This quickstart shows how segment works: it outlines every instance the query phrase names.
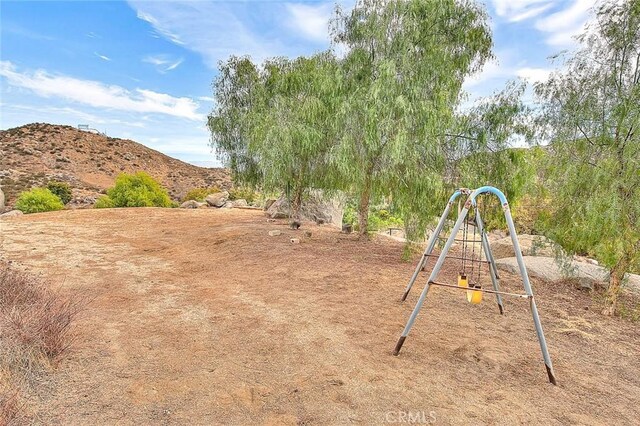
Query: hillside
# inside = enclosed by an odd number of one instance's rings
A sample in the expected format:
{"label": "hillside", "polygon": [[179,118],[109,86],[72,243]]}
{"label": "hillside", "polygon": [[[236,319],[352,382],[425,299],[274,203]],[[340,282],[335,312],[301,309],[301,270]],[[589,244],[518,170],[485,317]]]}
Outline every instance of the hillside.
{"label": "hillside", "polygon": [[79,206],[90,205],[100,193],[112,185],[116,176],[122,172],[130,173],[140,171],[144,171],[160,181],[168,189],[172,199],[179,199],[189,190],[196,187],[209,187],[215,185],[221,188],[228,188],[232,185],[227,169],[198,167],[173,158],[130,140],[109,137],[76,129],[70,126],[35,123],[0,131],[0,183],[7,199],[7,204],[12,205],[20,192],[31,187],[43,185],[50,180],[57,180],[67,182],[74,188],[74,199],[72,205]]}

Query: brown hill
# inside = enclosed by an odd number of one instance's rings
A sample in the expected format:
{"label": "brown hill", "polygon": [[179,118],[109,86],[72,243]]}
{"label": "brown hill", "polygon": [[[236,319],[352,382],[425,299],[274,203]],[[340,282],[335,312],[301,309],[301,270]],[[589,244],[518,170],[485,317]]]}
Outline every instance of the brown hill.
{"label": "brown hill", "polygon": [[35,123],[0,131],[0,184],[6,196],[8,205],[12,205],[20,192],[31,187],[44,185],[50,180],[67,181],[74,189],[74,199],[72,205],[80,206],[92,204],[101,192],[113,185],[115,177],[122,172],[132,173],[139,171],[145,171],[158,180],[168,189],[172,199],[180,200],[191,188],[216,186],[227,189],[231,186],[230,174],[227,169],[198,167],[173,158],[130,140],[109,137],[67,126],[42,123]]}

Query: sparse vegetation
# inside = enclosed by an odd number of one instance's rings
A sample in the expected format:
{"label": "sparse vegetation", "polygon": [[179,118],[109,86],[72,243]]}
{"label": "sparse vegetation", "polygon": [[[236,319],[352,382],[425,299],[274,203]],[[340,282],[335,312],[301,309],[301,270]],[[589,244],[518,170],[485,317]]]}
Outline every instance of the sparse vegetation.
{"label": "sparse vegetation", "polygon": [[220,192],[220,189],[216,186],[206,188],[195,188],[188,191],[186,195],[182,198],[182,202],[193,200],[203,202],[207,195],[214,193]]}
{"label": "sparse vegetation", "polygon": [[54,194],[58,196],[62,202],[65,205],[71,201],[72,197],[72,192],[71,187],[68,183],[64,182],[55,181],[51,181],[47,183],[47,188]]}
{"label": "sparse vegetation", "polygon": [[121,173],[116,179],[115,186],[107,191],[108,200],[101,196],[101,207],[172,207],[172,202],[166,190],[155,180],[151,176],[144,172],[138,172],[134,174]]}
{"label": "sparse vegetation", "polygon": [[260,198],[260,193],[250,188],[246,187],[235,187],[229,190],[229,199],[233,201],[233,200],[244,199],[250,204],[254,203],[256,201]]}
{"label": "sparse vegetation", "polygon": [[64,205],[58,196],[54,195],[48,188],[35,188],[21,193],[16,201],[15,208],[22,211],[25,214],[60,210],[64,209]]}
{"label": "sparse vegetation", "polygon": [[10,424],[21,415],[21,389],[30,389],[37,384],[39,378],[64,355],[73,341],[71,330],[72,321],[82,307],[81,299],[72,299],[52,290],[39,279],[24,272],[10,268],[0,262],[0,379],[0,424]]}
{"label": "sparse vegetation", "polygon": [[102,195],[97,199],[95,204],[94,207],[97,208],[112,208],[116,207],[115,204],[111,198],[107,195]]}

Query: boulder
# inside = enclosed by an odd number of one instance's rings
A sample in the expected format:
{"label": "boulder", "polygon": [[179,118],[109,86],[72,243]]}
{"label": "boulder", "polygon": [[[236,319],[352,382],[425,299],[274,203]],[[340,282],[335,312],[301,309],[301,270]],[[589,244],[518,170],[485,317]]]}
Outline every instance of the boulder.
{"label": "boulder", "polygon": [[[305,199],[302,204],[300,211],[301,219],[313,221],[319,224],[328,223],[340,228],[342,227],[342,220],[345,203],[343,197],[337,196],[330,198],[324,196],[321,190],[313,190]],[[288,200],[284,195],[270,205],[265,214],[272,219],[280,219],[290,217],[291,213],[290,205]]]}
{"label": "boulder", "polygon": [[247,207],[248,205],[247,201],[244,199],[238,199],[233,201],[233,206],[236,207]]}
{"label": "boulder", "polygon": [[283,196],[277,200],[272,203],[266,211],[267,216],[273,219],[281,219],[289,217],[290,211],[288,200]]}
{"label": "boulder", "polygon": [[226,191],[222,191],[224,192],[221,192],[210,194],[205,198],[206,203],[213,207],[217,207],[219,208],[225,206],[229,196],[229,193]]}
{"label": "boulder", "polygon": [[19,210],[12,210],[6,213],[0,214],[0,218],[4,219],[23,215],[23,212]]}
{"label": "boulder", "polygon": [[[598,286],[607,287],[609,279],[609,271],[603,267],[589,263],[573,261],[565,267],[559,266],[554,257],[538,256],[524,256],[523,258],[530,277],[540,279],[554,283],[558,283],[568,279],[576,281],[580,288],[587,289],[593,289]],[[496,259],[496,265],[498,269],[514,274],[519,274],[519,266],[515,257]],[[640,276],[633,274],[627,274],[625,284],[625,288],[635,292],[640,292]]]}
{"label": "boulder", "polygon": [[180,205],[180,208],[189,209],[196,209],[200,207],[200,203],[194,200],[188,200]]}
{"label": "boulder", "polygon": [[265,202],[264,209],[265,211],[269,210],[269,208],[278,200],[274,199],[267,199]]}
{"label": "boulder", "polygon": [[[518,235],[518,239],[522,255],[525,256],[536,256],[555,257],[556,250],[561,250],[557,244],[551,240],[543,236],[523,234]],[[510,236],[491,242],[490,244],[491,250],[494,257],[496,259],[506,258],[515,256],[513,245]]]}

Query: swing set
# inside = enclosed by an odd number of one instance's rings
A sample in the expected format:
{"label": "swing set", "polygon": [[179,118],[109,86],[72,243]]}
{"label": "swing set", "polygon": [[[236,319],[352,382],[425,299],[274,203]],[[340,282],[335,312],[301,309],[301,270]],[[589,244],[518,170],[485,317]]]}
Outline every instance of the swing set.
{"label": "swing set", "polygon": [[[456,191],[450,198],[445,209],[407,286],[401,300],[405,301],[420,272],[425,270],[430,257],[436,257],[437,259],[424,288],[395,347],[394,355],[398,355],[432,286],[446,287],[466,291],[467,301],[472,304],[478,304],[482,302],[483,293],[495,294],[500,315],[504,314],[502,295],[527,299],[529,302],[533,320],[550,383],[556,385],[556,379],[525,264],[521,252],[514,225],[507,200],[504,194],[495,187],[484,186],[474,190],[463,188]],[[503,210],[513,245],[524,289],[524,294],[504,292],[500,290],[499,277],[482,218],[481,212],[487,204],[477,197],[492,194],[498,197]],[[438,240],[445,239],[440,237],[452,207],[457,199],[463,195],[468,197],[439,256],[432,253]],[[436,281],[443,264],[446,258],[462,261],[456,285]],[[483,265],[488,265],[492,289],[482,288],[480,281]],[[462,242],[462,256],[452,256],[448,254],[454,242]],[[457,238],[461,227],[463,232],[462,239]],[[470,228],[472,228],[473,236],[469,240]],[[473,215],[468,214],[473,209]],[[480,245],[476,250],[476,244]]]}

